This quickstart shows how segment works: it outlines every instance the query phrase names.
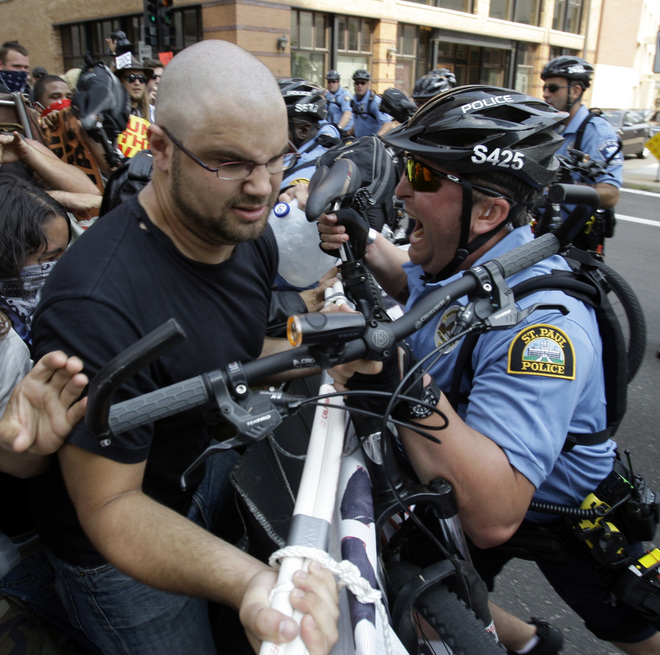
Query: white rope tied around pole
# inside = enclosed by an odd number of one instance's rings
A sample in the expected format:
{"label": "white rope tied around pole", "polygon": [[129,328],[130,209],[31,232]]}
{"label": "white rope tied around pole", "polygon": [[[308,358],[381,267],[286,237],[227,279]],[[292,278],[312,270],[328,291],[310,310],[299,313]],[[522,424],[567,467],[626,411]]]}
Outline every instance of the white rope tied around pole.
{"label": "white rope tied around pole", "polygon": [[[348,560],[336,561],[325,551],[314,548],[302,546],[287,546],[272,553],[269,559],[269,565],[279,567],[279,560],[285,557],[303,558],[317,562],[338,578],[338,584],[340,589],[344,587],[351,591],[359,602],[366,604],[374,604],[383,624],[383,633],[387,655],[393,654],[389,630],[389,616],[383,604],[381,591],[371,587],[370,583],[362,576],[357,566]],[[291,582],[286,583],[277,583],[271,592],[270,598],[280,592],[293,590],[294,586]]]}

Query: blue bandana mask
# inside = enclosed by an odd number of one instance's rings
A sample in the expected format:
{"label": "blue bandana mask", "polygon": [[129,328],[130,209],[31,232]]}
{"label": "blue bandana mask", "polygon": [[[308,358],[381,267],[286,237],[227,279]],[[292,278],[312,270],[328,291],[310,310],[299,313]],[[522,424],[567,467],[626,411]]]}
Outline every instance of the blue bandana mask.
{"label": "blue bandana mask", "polygon": [[26,90],[28,75],[28,71],[0,70],[0,82],[8,89],[10,93],[19,92],[23,92]]}

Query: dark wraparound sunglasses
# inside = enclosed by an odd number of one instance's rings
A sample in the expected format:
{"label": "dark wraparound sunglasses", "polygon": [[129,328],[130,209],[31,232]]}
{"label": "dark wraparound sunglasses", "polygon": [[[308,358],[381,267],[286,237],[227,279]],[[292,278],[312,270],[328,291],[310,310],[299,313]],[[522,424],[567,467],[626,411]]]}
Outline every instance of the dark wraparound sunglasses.
{"label": "dark wraparound sunglasses", "polygon": [[551,83],[543,86],[543,90],[545,91],[546,90],[553,94],[557,92],[559,89],[564,88],[568,88],[568,85],[560,85],[555,83]]}
{"label": "dark wraparound sunglasses", "polygon": [[145,85],[147,81],[148,81],[146,76],[139,74],[128,74],[123,77],[123,79],[127,81],[128,83],[132,83],[135,81],[137,81]]}
{"label": "dark wraparound sunglasses", "polygon": [[[462,185],[464,180],[455,175],[442,172],[432,168],[416,160],[412,155],[408,154],[406,157],[406,174],[409,181],[414,190],[418,192],[433,192],[439,189],[443,180],[447,180]],[[490,197],[503,198],[513,205],[513,201],[505,195],[495,190],[471,183],[472,188]]]}

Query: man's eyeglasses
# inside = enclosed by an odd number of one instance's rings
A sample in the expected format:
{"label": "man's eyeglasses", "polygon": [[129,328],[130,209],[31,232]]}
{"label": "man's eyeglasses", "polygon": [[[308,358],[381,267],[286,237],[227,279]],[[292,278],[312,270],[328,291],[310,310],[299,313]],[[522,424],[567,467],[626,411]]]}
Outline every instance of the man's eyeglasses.
{"label": "man's eyeglasses", "polygon": [[365,85],[369,82],[367,81],[359,80],[355,80],[354,83],[354,85]]}
{"label": "man's eyeglasses", "polygon": [[146,76],[139,74],[130,74],[123,76],[123,79],[130,83],[137,81],[145,85],[147,81],[148,81]]}
{"label": "man's eyeglasses", "polygon": [[[455,175],[442,172],[432,168],[416,160],[412,155],[408,154],[406,157],[406,175],[411,185],[416,192],[432,192],[436,191],[440,188],[442,180],[447,180],[463,186],[463,180]],[[472,183],[471,184],[472,188],[490,197],[503,198],[513,204],[513,201],[505,195],[495,190]]]}
{"label": "man's eyeglasses", "polygon": [[264,163],[259,163],[251,161],[232,161],[223,163],[214,168],[209,166],[193,153],[189,150],[168,131],[164,126],[160,126],[163,131],[172,141],[181,150],[194,161],[205,169],[216,174],[219,179],[235,181],[241,180],[247,178],[257,166],[265,166],[268,173],[272,175],[280,173],[287,170],[292,167],[300,156],[298,152],[290,152],[279,155]]}
{"label": "man's eyeglasses", "polygon": [[553,94],[557,92],[559,89],[564,88],[568,88],[568,85],[560,85],[555,83],[551,83],[543,86],[543,90],[546,91],[546,90]]}

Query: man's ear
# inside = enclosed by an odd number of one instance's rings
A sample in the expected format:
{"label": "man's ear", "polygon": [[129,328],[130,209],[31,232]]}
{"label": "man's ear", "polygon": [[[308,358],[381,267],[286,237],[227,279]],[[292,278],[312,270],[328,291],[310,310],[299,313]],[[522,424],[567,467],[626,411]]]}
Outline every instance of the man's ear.
{"label": "man's ear", "polygon": [[161,128],[155,124],[150,124],[147,129],[147,133],[149,144],[149,148],[153,156],[153,166],[164,172],[169,172],[171,163],[172,152],[174,148],[174,144],[166,136]]}
{"label": "man's ear", "polygon": [[491,230],[504,221],[508,216],[510,209],[510,203],[504,198],[500,197],[498,198],[489,198],[477,204],[473,213],[472,230],[475,235],[483,234]]}
{"label": "man's ear", "polygon": [[571,99],[573,103],[574,102],[581,100],[584,90],[580,84],[573,84],[570,88]]}

